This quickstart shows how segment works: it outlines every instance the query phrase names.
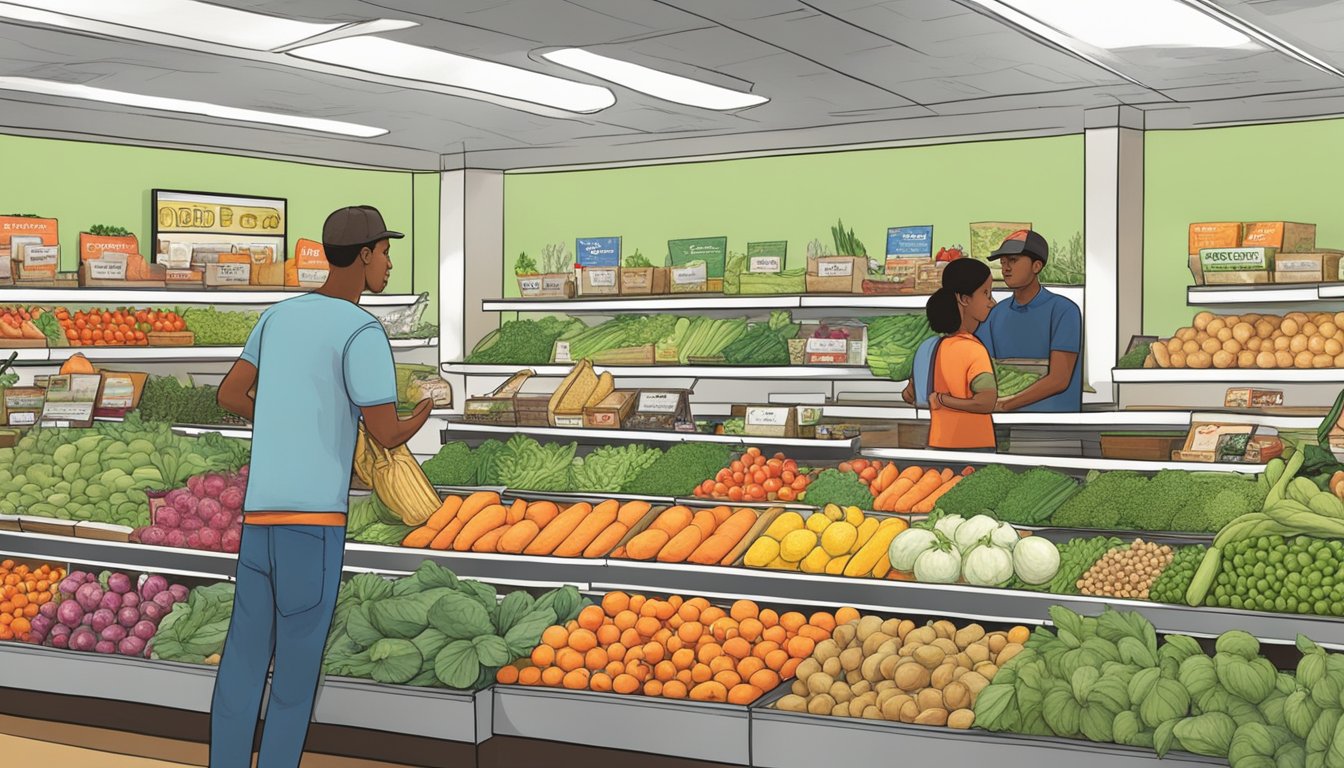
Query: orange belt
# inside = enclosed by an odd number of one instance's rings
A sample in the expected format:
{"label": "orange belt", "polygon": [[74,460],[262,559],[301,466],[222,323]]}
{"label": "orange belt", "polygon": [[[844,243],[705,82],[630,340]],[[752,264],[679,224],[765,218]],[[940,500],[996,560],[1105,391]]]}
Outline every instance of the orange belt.
{"label": "orange belt", "polygon": [[244,514],[243,523],[253,525],[298,525],[331,526],[343,527],[346,523],[346,515],[342,513],[328,512],[323,513],[263,511],[264,512],[249,512]]}

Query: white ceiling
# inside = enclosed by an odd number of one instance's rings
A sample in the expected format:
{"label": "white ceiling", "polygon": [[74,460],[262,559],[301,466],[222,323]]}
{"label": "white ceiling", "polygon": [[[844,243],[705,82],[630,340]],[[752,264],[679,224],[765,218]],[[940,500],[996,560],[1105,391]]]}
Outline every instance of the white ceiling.
{"label": "white ceiling", "polygon": [[[337,75],[331,68],[205,44],[173,47],[0,19],[0,75],[39,78],[378,126],[390,132],[376,139],[352,139],[0,91],[0,132],[95,138],[422,170],[462,167],[517,168],[897,141],[971,134],[1052,135],[1082,130],[1085,110],[1126,104],[1142,107],[1149,128],[1344,113],[1344,80],[1276,51],[1130,50],[1099,67],[958,0],[512,0],[413,0],[224,0],[219,4],[310,21],[411,20],[421,26],[385,33],[386,37],[592,83],[598,80],[549,63],[539,54],[554,47],[578,47],[770,98],[764,105],[728,114],[680,106],[612,85],[618,103],[596,114],[549,116],[431,90],[407,89],[373,77]],[[1219,5],[1336,67],[1344,68],[1344,3],[1302,0],[1217,0]]]}

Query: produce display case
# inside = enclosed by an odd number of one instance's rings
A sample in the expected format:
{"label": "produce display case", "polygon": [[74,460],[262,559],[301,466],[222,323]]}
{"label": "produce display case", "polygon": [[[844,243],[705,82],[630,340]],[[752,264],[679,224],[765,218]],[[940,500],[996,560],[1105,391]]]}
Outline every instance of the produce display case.
{"label": "produce display case", "polygon": [[325,676],[320,687],[313,714],[313,722],[416,736],[430,734],[437,740],[478,744],[493,735],[494,690],[462,691],[377,684],[367,680]]}

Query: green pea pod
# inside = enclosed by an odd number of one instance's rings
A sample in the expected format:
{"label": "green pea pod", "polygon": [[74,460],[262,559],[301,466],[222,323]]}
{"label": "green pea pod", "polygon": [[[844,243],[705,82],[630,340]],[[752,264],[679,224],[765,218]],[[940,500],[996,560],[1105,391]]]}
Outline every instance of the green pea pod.
{"label": "green pea pod", "polygon": [[1215,545],[1207,550],[1187,590],[1186,597],[1186,603],[1194,608],[1203,605],[1205,599],[1215,580],[1221,564],[1221,549]]}

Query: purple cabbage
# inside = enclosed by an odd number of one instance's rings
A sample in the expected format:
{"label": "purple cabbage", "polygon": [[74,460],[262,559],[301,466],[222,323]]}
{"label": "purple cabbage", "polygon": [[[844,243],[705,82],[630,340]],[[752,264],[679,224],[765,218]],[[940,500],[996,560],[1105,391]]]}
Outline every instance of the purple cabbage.
{"label": "purple cabbage", "polygon": [[178,602],[170,588],[155,595],[152,601],[165,609],[171,609],[175,602]]}
{"label": "purple cabbage", "polygon": [[136,637],[146,642],[153,637],[157,629],[157,627],[153,621],[143,620],[137,623],[133,628],[131,634]]}
{"label": "purple cabbage", "polygon": [[98,608],[104,608],[113,611],[119,610],[123,605],[123,600],[121,595],[110,591],[104,592],[99,603]]}
{"label": "purple cabbage", "polygon": [[116,615],[112,610],[105,608],[101,608],[94,612],[90,620],[90,625],[93,630],[100,633],[107,627],[116,623]]}
{"label": "purple cabbage", "polygon": [[135,608],[123,607],[117,614],[118,623],[129,629],[140,619],[140,612]]}
{"label": "purple cabbage", "polygon": [[168,588],[168,583],[165,577],[156,574],[148,576],[140,588],[140,594],[143,599],[148,600],[154,599],[156,595]]}
{"label": "purple cabbage", "polygon": [[[168,588],[171,594],[174,602],[185,602],[188,598],[190,590],[182,584],[173,584]],[[172,608],[171,604],[165,607]]]}
{"label": "purple cabbage", "polygon": [[86,627],[79,627],[70,634],[69,641],[69,646],[72,650],[81,651],[93,651],[98,642],[97,637],[93,631]]}
{"label": "purple cabbage", "polygon": [[84,582],[83,576],[78,572],[74,572],[61,581],[58,588],[62,595],[72,596]]}
{"label": "purple cabbage", "polygon": [[57,617],[60,623],[72,629],[79,628],[85,616],[86,612],[76,600],[67,600],[60,603],[57,612]]}
{"label": "purple cabbage", "polygon": [[31,630],[38,635],[38,642],[48,634],[55,622],[52,618],[40,614],[32,618],[31,623]]}

